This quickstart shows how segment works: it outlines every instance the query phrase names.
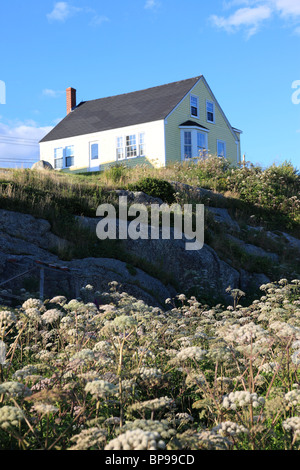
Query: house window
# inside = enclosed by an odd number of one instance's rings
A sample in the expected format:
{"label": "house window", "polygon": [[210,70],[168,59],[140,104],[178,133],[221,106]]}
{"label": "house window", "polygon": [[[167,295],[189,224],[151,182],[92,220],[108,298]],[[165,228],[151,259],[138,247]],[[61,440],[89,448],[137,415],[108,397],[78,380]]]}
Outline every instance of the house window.
{"label": "house window", "polygon": [[142,133],[116,137],[116,159],[121,160],[127,158],[133,158],[138,156],[145,157],[145,132],[140,132]]}
{"label": "house window", "polygon": [[181,156],[182,160],[187,160],[193,158],[197,159],[198,158],[206,157],[208,154],[208,135],[209,131],[203,130],[199,130],[199,126],[188,127],[187,128],[181,127]]}
{"label": "house window", "polygon": [[197,132],[197,156],[200,157],[206,157],[207,155],[207,135],[201,132]]}
{"label": "house window", "polygon": [[99,158],[99,153],[98,149],[99,151],[98,143],[93,143],[95,144],[91,144],[91,160],[95,160]]}
{"label": "house window", "polygon": [[207,121],[213,123],[215,122],[214,117],[214,103],[209,101],[206,101],[207,119]]}
{"label": "house window", "polygon": [[218,140],[217,143],[217,153],[218,157],[225,158],[226,158],[226,142]]}
{"label": "house window", "polygon": [[57,148],[55,149],[54,150],[54,168],[57,169],[62,169],[63,167],[63,148]]}
{"label": "house window", "polygon": [[70,167],[74,165],[74,146],[69,146],[65,148],[66,156],[66,167]]}
{"label": "house window", "polygon": [[123,137],[117,137],[116,157],[117,160],[121,160],[124,159],[124,154],[123,141]]}
{"label": "house window", "polygon": [[185,131],[184,134],[184,157],[185,159],[190,158],[192,158],[192,132],[190,131]]}
{"label": "house window", "polygon": [[138,156],[137,155],[137,150],[136,135],[130,135],[126,136],[126,143],[125,152],[126,158],[130,158]]}
{"label": "house window", "polygon": [[145,134],[144,132],[139,134],[139,156],[145,156]]}
{"label": "house window", "polygon": [[190,100],[191,116],[194,117],[199,118],[199,99],[197,96],[193,95],[190,96]]}

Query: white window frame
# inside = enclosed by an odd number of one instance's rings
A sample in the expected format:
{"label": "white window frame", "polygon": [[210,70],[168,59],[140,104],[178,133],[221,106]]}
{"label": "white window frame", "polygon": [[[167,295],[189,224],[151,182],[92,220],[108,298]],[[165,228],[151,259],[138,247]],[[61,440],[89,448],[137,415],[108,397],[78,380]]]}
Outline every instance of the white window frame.
{"label": "white window frame", "polygon": [[[62,147],[57,147],[59,148],[54,148],[54,168],[57,169],[63,169],[64,167],[64,148]],[[56,154],[56,152],[59,150],[61,150],[61,156],[57,157]],[[57,161],[60,161],[60,159],[62,163],[61,166],[57,166]]]}
{"label": "white window frame", "polygon": [[[124,160],[141,157],[145,157],[146,153],[145,151],[146,145],[146,134],[145,130],[140,132],[127,133],[123,135],[118,135],[116,138],[116,161]],[[134,143],[131,145],[127,145],[128,138],[134,137]],[[136,155],[128,155],[133,150],[127,150],[131,147],[135,147]]]}
{"label": "white window frame", "polygon": [[137,134],[127,134],[125,137],[125,157],[126,159],[135,158],[138,156],[138,145]]}
{"label": "white window frame", "polygon": [[[197,95],[191,94],[190,97],[190,114],[192,118],[200,119],[199,118],[199,97]],[[192,99],[196,99],[197,103],[197,108],[196,106],[197,111],[197,115],[194,115],[192,112],[192,107],[194,108],[196,107],[192,105]]]}
{"label": "white window frame", "polygon": [[[184,161],[189,161],[194,158],[200,158],[201,156],[199,155],[198,148],[198,137],[197,137],[199,133],[204,135],[206,140],[206,146],[205,150],[204,155],[208,155],[208,136],[209,130],[201,129],[199,127],[193,126],[180,126],[181,134],[181,160]],[[190,157],[186,158],[185,155],[185,132],[191,132],[191,150],[192,154],[190,159]]]}
{"label": "white window frame", "polygon": [[[215,103],[213,101],[207,100],[206,101],[206,121],[209,123],[215,123]],[[213,120],[209,120],[208,117],[208,113],[211,113],[211,111],[208,111],[208,104],[212,104],[213,108],[213,113],[212,111],[213,116]]]}
{"label": "white window frame", "polygon": [[145,155],[145,132],[141,132],[139,133],[139,137],[138,141],[139,143],[138,150],[138,156],[140,157],[144,157]]}
{"label": "white window frame", "polygon": [[[226,141],[220,140],[218,138],[217,143],[217,156],[221,158],[226,158]],[[219,144],[225,145],[224,146],[224,157],[223,155],[219,155]]]}
{"label": "white window frame", "polygon": [[124,137],[122,136],[117,136],[116,139],[116,159],[117,161],[126,159],[125,158],[124,145]]}
{"label": "white window frame", "polygon": [[[184,130],[183,133],[183,159],[186,160],[190,160],[193,156],[193,135],[192,130]],[[190,157],[186,157],[186,149],[189,148],[190,150]],[[186,135],[189,134],[190,134],[190,143],[187,143],[186,140]]]}
{"label": "white window frame", "polygon": [[[69,168],[75,165],[75,149],[74,145],[69,145],[64,148],[65,153],[65,168]],[[68,155],[67,157],[67,152],[66,152],[68,148],[72,148],[73,150],[73,151],[72,155]],[[73,159],[73,163],[71,165],[67,165],[67,162],[69,158],[71,158]]]}
{"label": "white window frame", "polygon": [[[200,158],[206,158],[208,154],[208,138],[207,133],[201,131],[197,131],[197,136],[196,134],[197,142],[197,156]],[[199,147],[198,137],[199,135],[203,135],[205,138],[205,143],[204,147],[200,146]]]}

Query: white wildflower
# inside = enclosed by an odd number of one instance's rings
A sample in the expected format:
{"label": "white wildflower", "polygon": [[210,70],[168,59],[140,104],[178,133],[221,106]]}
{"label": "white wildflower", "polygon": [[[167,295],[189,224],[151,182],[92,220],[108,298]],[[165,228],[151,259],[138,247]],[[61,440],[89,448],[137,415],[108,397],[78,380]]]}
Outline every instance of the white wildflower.
{"label": "white wildflower", "polygon": [[8,326],[16,322],[16,317],[14,313],[10,311],[6,311],[0,311],[0,326],[4,325]]}
{"label": "white wildflower", "polygon": [[31,299],[27,299],[22,305],[22,307],[26,312],[26,310],[31,308],[35,308],[42,311],[43,309],[44,311],[44,305],[42,301],[38,299],[33,298],[29,298]]}
{"label": "white wildflower", "polygon": [[92,448],[95,449],[102,450],[105,442],[106,442],[107,432],[106,430],[96,427],[91,428],[87,429],[81,431],[80,434],[76,435],[71,438],[71,442],[73,442],[76,444],[71,447],[67,450],[88,450]]}
{"label": "white wildflower", "polygon": [[287,393],[286,393],[284,397],[287,402],[289,407],[300,405],[300,389],[295,389],[291,391]]}
{"label": "white wildflower", "polygon": [[59,410],[60,409],[54,406],[54,405],[43,403],[36,403],[33,405],[33,409],[38,413],[44,416],[45,415],[53,414],[58,412]]}
{"label": "white wildflower", "polygon": [[232,392],[228,395],[224,396],[222,406],[227,409],[235,410],[239,407],[245,407],[251,404],[255,408],[264,405],[265,401],[263,397],[258,397],[257,393],[252,393],[245,391],[235,391],[237,392]]}
{"label": "white wildflower", "polygon": [[221,423],[211,430],[223,436],[235,436],[242,433],[248,433],[248,430],[242,425],[229,421],[226,421]]}
{"label": "white wildflower", "polygon": [[12,427],[18,427],[20,423],[20,422],[24,420],[24,415],[22,411],[17,407],[11,406],[4,406],[0,408],[0,428],[7,430]]}
{"label": "white wildflower", "polygon": [[207,353],[207,351],[195,346],[194,347],[190,347],[182,349],[176,356],[177,361],[184,361],[187,359],[192,359],[199,360],[199,361],[203,359]]}
{"label": "white wildflower", "polygon": [[113,325],[123,330],[127,328],[132,328],[135,324],[136,326],[137,322],[133,316],[121,315],[115,318],[113,322]]}
{"label": "white wildflower", "polygon": [[22,397],[30,396],[31,394],[31,390],[23,384],[19,382],[9,381],[0,384],[0,395],[3,394],[13,398],[18,397]]}
{"label": "white wildflower", "polygon": [[144,431],[140,429],[136,429],[131,431],[127,431],[116,438],[112,440],[105,446],[105,450],[154,450],[165,449],[165,442],[161,438],[159,433],[155,432],[150,432]]}
{"label": "white wildflower", "polygon": [[85,389],[86,393],[90,393],[93,397],[98,398],[104,398],[113,395],[117,395],[118,391],[118,387],[115,385],[109,382],[102,380],[95,380],[93,381],[88,383],[85,387]]}
{"label": "white wildflower", "polygon": [[62,313],[58,310],[56,309],[52,309],[47,311],[42,315],[42,321],[46,324],[51,324],[57,322],[62,317]]}
{"label": "white wildflower", "polygon": [[292,432],[295,440],[298,439],[300,439],[300,417],[290,417],[292,418],[287,418],[282,424],[284,429],[289,432]]}

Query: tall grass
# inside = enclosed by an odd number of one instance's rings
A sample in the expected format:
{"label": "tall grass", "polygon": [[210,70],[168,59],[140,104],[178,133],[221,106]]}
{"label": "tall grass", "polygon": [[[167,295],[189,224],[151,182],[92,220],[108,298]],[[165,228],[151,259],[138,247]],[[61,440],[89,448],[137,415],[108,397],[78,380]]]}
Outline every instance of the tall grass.
{"label": "tall grass", "polygon": [[[211,308],[181,294],[166,301],[166,310],[151,307],[122,292],[118,283],[112,282],[106,292],[97,292],[91,284],[81,289],[81,300],[69,300],[59,295],[43,303],[37,299],[29,298],[17,310],[0,309],[0,450],[7,450],[119,450],[300,450],[300,389],[299,385],[300,341],[300,280],[283,280],[261,286],[262,297],[247,307],[242,307],[244,292],[228,289],[234,299],[234,307],[218,305]],[[99,310],[92,302],[96,295],[100,304]]]}

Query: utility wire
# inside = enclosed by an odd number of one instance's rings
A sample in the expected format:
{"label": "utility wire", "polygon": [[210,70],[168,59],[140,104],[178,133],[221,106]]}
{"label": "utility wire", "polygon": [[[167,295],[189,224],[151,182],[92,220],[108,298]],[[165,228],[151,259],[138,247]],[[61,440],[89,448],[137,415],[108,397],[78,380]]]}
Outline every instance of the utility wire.
{"label": "utility wire", "polygon": [[36,139],[31,139],[19,137],[14,136],[4,135],[0,134],[0,139],[3,139],[8,140],[29,142],[32,143],[32,142],[36,143],[39,141]]}
{"label": "utility wire", "polygon": [[17,145],[26,146],[37,147],[40,145],[37,143],[29,143],[15,142],[11,142],[3,140],[0,140],[0,144],[11,145]]}

